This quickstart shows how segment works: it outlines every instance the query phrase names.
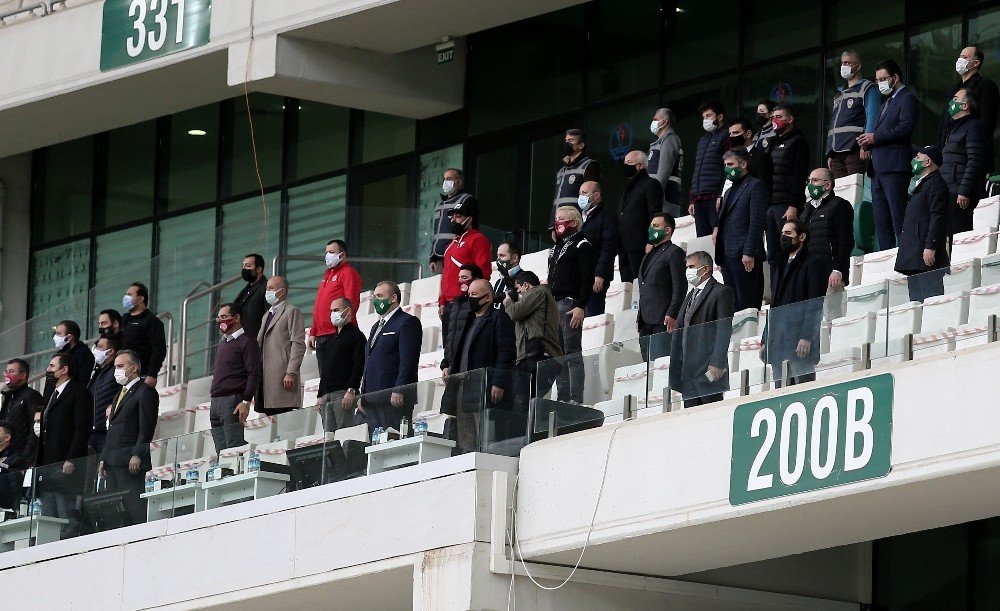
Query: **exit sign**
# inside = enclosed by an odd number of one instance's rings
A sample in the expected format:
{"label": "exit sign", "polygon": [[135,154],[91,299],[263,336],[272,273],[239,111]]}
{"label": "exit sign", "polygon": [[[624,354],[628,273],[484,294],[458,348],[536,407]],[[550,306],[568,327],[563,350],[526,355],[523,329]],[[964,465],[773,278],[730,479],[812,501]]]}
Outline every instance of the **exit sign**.
{"label": "exit sign", "polygon": [[437,64],[441,65],[449,63],[453,61],[455,53],[454,46],[446,50],[440,51],[437,52]]}

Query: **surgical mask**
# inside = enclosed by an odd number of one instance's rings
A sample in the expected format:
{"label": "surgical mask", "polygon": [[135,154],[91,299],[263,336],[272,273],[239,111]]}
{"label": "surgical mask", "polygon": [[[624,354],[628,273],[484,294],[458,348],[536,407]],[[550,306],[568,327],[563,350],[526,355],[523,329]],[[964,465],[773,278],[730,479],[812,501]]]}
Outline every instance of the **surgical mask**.
{"label": "surgical mask", "polygon": [[814,200],[820,199],[823,195],[825,190],[823,185],[818,185],[809,183],[806,187],[807,193],[810,198]]}
{"label": "surgical mask", "polygon": [[737,147],[743,147],[746,143],[746,136],[742,134],[734,135],[730,135],[730,142],[732,146]]}
{"label": "surgical mask", "polygon": [[723,169],[725,177],[729,180],[733,182],[740,177],[741,173],[741,168],[737,167],[724,166]]}
{"label": "surgical mask", "polygon": [[957,114],[962,111],[962,104],[957,101],[953,99],[949,101],[947,111],[949,116],[953,117]]}
{"label": "surgical mask", "polygon": [[797,246],[792,237],[784,235],[780,235],[780,246],[782,251],[788,253],[794,251]]}
{"label": "surgical mask", "polygon": [[373,297],[373,306],[375,310],[378,315],[382,316],[387,313],[390,307],[391,303],[391,298],[381,298]]}
{"label": "surgical mask", "polygon": [[244,281],[248,282],[252,282],[255,280],[255,276],[253,270],[244,268],[241,271],[241,276]]}
{"label": "surgical mask", "polygon": [[330,320],[332,324],[338,328],[343,326],[346,322],[343,312],[337,311],[331,311]]}
{"label": "surgical mask", "polygon": [[589,196],[585,195],[578,195],[578,205],[582,211],[586,211],[590,207],[591,203]]}
{"label": "surgical mask", "polygon": [[892,86],[889,80],[884,81],[879,81],[878,86],[879,90],[882,95],[888,95],[892,90]]}
{"label": "surgical mask", "polygon": [[924,162],[914,158],[911,162],[911,171],[913,175],[918,176],[923,172],[924,168]]}
{"label": "surgical mask", "polygon": [[658,137],[658,134],[660,127],[659,128],[660,121],[654,120],[653,120],[650,125],[650,130],[653,135],[657,135]]}
{"label": "surgical mask", "polygon": [[705,131],[710,133],[715,131],[718,127],[714,120],[707,119],[703,119],[703,128]]}
{"label": "surgical mask", "polygon": [[656,244],[663,240],[665,234],[665,230],[650,226],[647,231],[648,237],[648,243],[652,244]]}
{"label": "surgical mask", "polygon": [[636,175],[640,169],[635,165],[630,165],[626,164],[623,171],[626,179],[630,179]]}
{"label": "surgical mask", "polygon": [[455,189],[455,180],[444,180],[442,183],[442,192],[447,195],[449,195],[453,193]]}
{"label": "surgical mask", "polygon": [[788,120],[781,118],[773,118],[772,121],[775,131],[780,134],[786,129],[788,125]]}
{"label": "surgical mask", "polygon": [[92,347],[92,351],[95,361],[96,365],[101,365],[106,361],[107,357],[110,352],[110,349],[106,350],[101,350],[96,347]]}
{"label": "surgical mask", "polygon": [[277,294],[278,291],[270,290],[265,290],[265,300],[268,304],[272,306],[276,305],[279,301]]}
{"label": "surgical mask", "polygon": [[34,422],[32,428],[33,432],[36,437],[40,437],[41,427],[41,423],[39,422]]}
{"label": "surgical mask", "polygon": [[114,371],[115,380],[119,385],[124,386],[129,382],[127,374],[125,370],[116,368]]}
{"label": "surgical mask", "polygon": [[685,274],[686,278],[689,284],[696,287],[699,282],[699,274],[697,268],[685,268]]}
{"label": "surgical mask", "polygon": [[956,60],[955,67],[956,71],[959,75],[963,75],[968,72],[969,68],[969,61],[966,59],[961,57]]}
{"label": "surgical mask", "polygon": [[327,252],[325,255],[325,263],[328,269],[332,269],[340,264],[343,258],[343,253],[333,253]]}
{"label": "surgical mask", "polygon": [[841,78],[845,79],[849,79],[852,74],[853,74],[853,70],[851,66],[845,65],[840,65],[840,74]]}
{"label": "surgical mask", "polygon": [[60,350],[66,345],[68,341],[66,336],[62,336],[55,334],[57,335],[53,335],[53,342],[56,349]]}
{"label": "surgical mask", "polygon": [[135,302],[132,296],[125,294],[122,299],[122,303],[123,309],[127,311],[131,311],[135,306]]}
{"label": "surgical mask", "polygon": [[558,236],[563,236],[567,234],[571,228],[571,223],[574,221],[566,220],[559,220],[555,222],[555,231]]}

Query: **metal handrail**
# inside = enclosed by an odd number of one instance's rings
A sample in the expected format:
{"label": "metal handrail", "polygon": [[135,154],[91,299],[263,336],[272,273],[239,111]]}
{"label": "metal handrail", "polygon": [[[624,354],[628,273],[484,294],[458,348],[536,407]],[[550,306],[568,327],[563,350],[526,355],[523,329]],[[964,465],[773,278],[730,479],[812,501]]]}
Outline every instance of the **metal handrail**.
{"label": "metal handrail", "polygon": [[[416,259],[392,258],[362,257],[351,257],[349,261],[359,263],[409,264],[415,265],[417,273],[417,279],[423,278],[423,266],[420,260]],[[272,276],[278,275],[278,261],[298,261],[321,262],[325,261],[325,256],[315,255],[278,255],[273,258],[272,263]]]}
{"label": "metal handrail", "polygon": [[34,13],[34,11],[40,8],[42,12],[40,16],[45,16],[49,14],[50,10],[49,5],[43,2],[40,2],[35,4],[27,6],[4,13],[0,15],[0,22],[4,22],[7,18],[21,14],[28,13]]}
{"label": "metal handrail", "polygon": [[175,377],[173,374],[173,324],[174,318],[170,312],[163,312],[157,315],[157,319],[165,319],[167,322],[166,339],[167,337],[166,348],[166,360],[167,366],[166,377],[167,385],[171,386]]}
{"label": "metal handrail", "polygon": [[178,363],[178,372],[176,378],[177,382],[182,384],[187,381],[187,374],[186,370],[187,360],[187,354],[186,354],[188,331],[187,327],[188,307],[191,301],[211,294],[225,287],[240,281],[242,277],[240,274],[229,279],[213,285],[201,291],[191,294],[183,300],[181,307],[181,324],[179,344]]}

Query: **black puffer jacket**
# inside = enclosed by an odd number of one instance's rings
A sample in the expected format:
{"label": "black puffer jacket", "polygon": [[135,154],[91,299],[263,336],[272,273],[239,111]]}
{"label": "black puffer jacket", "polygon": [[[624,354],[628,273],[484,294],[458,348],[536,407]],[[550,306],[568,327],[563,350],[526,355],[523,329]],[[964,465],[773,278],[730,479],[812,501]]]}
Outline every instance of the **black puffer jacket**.
{"label": "black puffer jacket", "polygon": [[947,185],[952,199],[961,194],[976,200],[982,197],[986,176],[988,143],[984,123],[978,118],[968,115],[955,121],[949,126],[942,151],[943,163],[940,168],[941,175]]}
{"label": "black puffer jacket", "polygon": [[805,201],[805,186],[809,173],[809,152],[808,145],[801,130],[794,127],[782,134],[773,136],[767,144],[773,163],[773,176],[771,205],[793,206],[801,211]]}

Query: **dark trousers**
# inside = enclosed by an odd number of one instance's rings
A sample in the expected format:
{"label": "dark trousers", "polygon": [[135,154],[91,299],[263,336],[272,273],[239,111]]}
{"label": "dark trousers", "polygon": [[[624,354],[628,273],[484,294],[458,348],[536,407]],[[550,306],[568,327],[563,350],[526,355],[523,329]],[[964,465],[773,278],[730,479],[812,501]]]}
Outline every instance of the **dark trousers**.
{"label": "dark trousers", "polygon": [[135,476],[129,472],[128,465],[120,466],[113,466],[105,465],[105,473],[107,480],[107,490],[112,491],[123,492],[123,502],[130,524],[137,524],[146,522],[146,502],[138,496],[143,493],[145,473],[148,468],[144,465]]}
{"label": "dark trousers", "polygon": [[860,147],[847,152],[832,152],[829,156],[829,167],[833,174],[835,179],[841,178],[847,176],[866,172],[868,161],[860,159]]}
{"label": "dark trousers", "polygon": [[210,416],[211,432],[217,453],[225,449],[245,445],[244,428],[237,415],[232,413],[243,398],[239,395],[220,397],[211,397]]}
{"label": "dark trousers", "polygon": [[721,401],[724,397],[723,393],[716,393],[718,394],[713,394],[689,398],[684,396],[683,405],[685,409]]}
{"label": "dark trousers", "polygon": [[666,333],[666,327],[661,324],[649,324],[639,320],[638,325],[638,329],[640,340],[640,348],[644,361],[653,361],[662,356],[666,356],[670,354],[670,350],[671,334]]}
{"label": "dark trousers", "polygon": [[[816,372],[799,375],[790,375],[788,385],[789,386],[810,382],[816,380]],[[773,377],[773,384],[774,388],[783,388],[783,382],[781,379],[780,365],[776,369],[772,365]]]}
{"label": "dark trousers", "polygon": [[606,297],[608,285],[611,279],[605,279],[603,290],[599,293],[591,293],[585,308],[584,307],[586,317],[593,316],[605,313],[606,303]]}
{"label": "dark trousers", "polygon": [[979,201],[974,198],[970,198],[969,204],[964,209],[960,207],[954,198],[950,205],[950,233],[953,237],[954,234],[972,230],[973,223],[974,210]]}
{"label": "dark trousers", "polygon": [[623,249],[619,251],[619,271],[622,282],[633,282],[638,276],[641,262],[645,254],[645,250],[627,250]]}
{"label": "dark trousers", "polygon": [[902,230],[903,217],[907,200],[907,191],[911,176],[909,172],[875,172],[871,184],[873,213],[879,250],[891,249],[897,245],[899,236]]}
{"label": "dark trousers", "polygon": [[778,259],[781,253],[780,242],[780,237],[785,221],[784,216],[788,208],[787,205],[782,204],[780,205],[772,205],[767,210],[765,236],[768,263],[771,267],[772,274],[774,273],[775,263]]}
{"label": "dark trousers", "polygon": [[719,213],[716,207],[716,202],[718,195],[706,200],[699,201],[694,203],[694,212],[697,237],[707,236],[712,234],[714,228],[718,226],[719,218]]}
{"label": "dark trousers", "polygon": [[451,308],[453,307],[454,301],[444,304],[441,316],[441,346],[447,345],[450,329],[450,320]]}
{"label": "dark trousers", "polygon": [[331,341],[334,337],[334,333],[326,335],[315,337],[315,349],[319,371],[323,372],[323,366]]}
{"label": "dark trousers", "polygon": [[920,302],[927,298],[942,295],[944,291],[943,279],[947,268],[923,272],[918,274],[909,275],[907,283],[909,296],[910,300]]}
{"label": "dark trousers", "polygon": [[733,289],[735,294],[734,311],[750,308],[759,309],[762,304],[764,287],[762,261],[756,259],[753,271],[747,272],[744,267],[740,256],[734,257],[723,256],[719,260],[725,285]]}
{"label": "dark trousers", "polygon": [[78,503],[78,495],[68,490],[64,482],[57,481],[61,476],[54,471],[61,465],[53,465],[48,468],[54,472],[50,475],[46,475],[39,480],[36,490],[36,495],[42,503],[42,515],[69,520],[66,524],[61,525],[60,538],[65,539],[80,535],[81,519]]}
{"label": "dark trousers", "polygon": [[559,328],[559,339],[565,354],[563,358],[564,366],[556,381],[559,401],[574,401],[582,404],[585,379],[585,369],[582,354],[582,325],[573,330],[570,326],[571,317],[567,315],[573,308],[573,302],[571,298],[559,299],[557,303],[560,321]]}

